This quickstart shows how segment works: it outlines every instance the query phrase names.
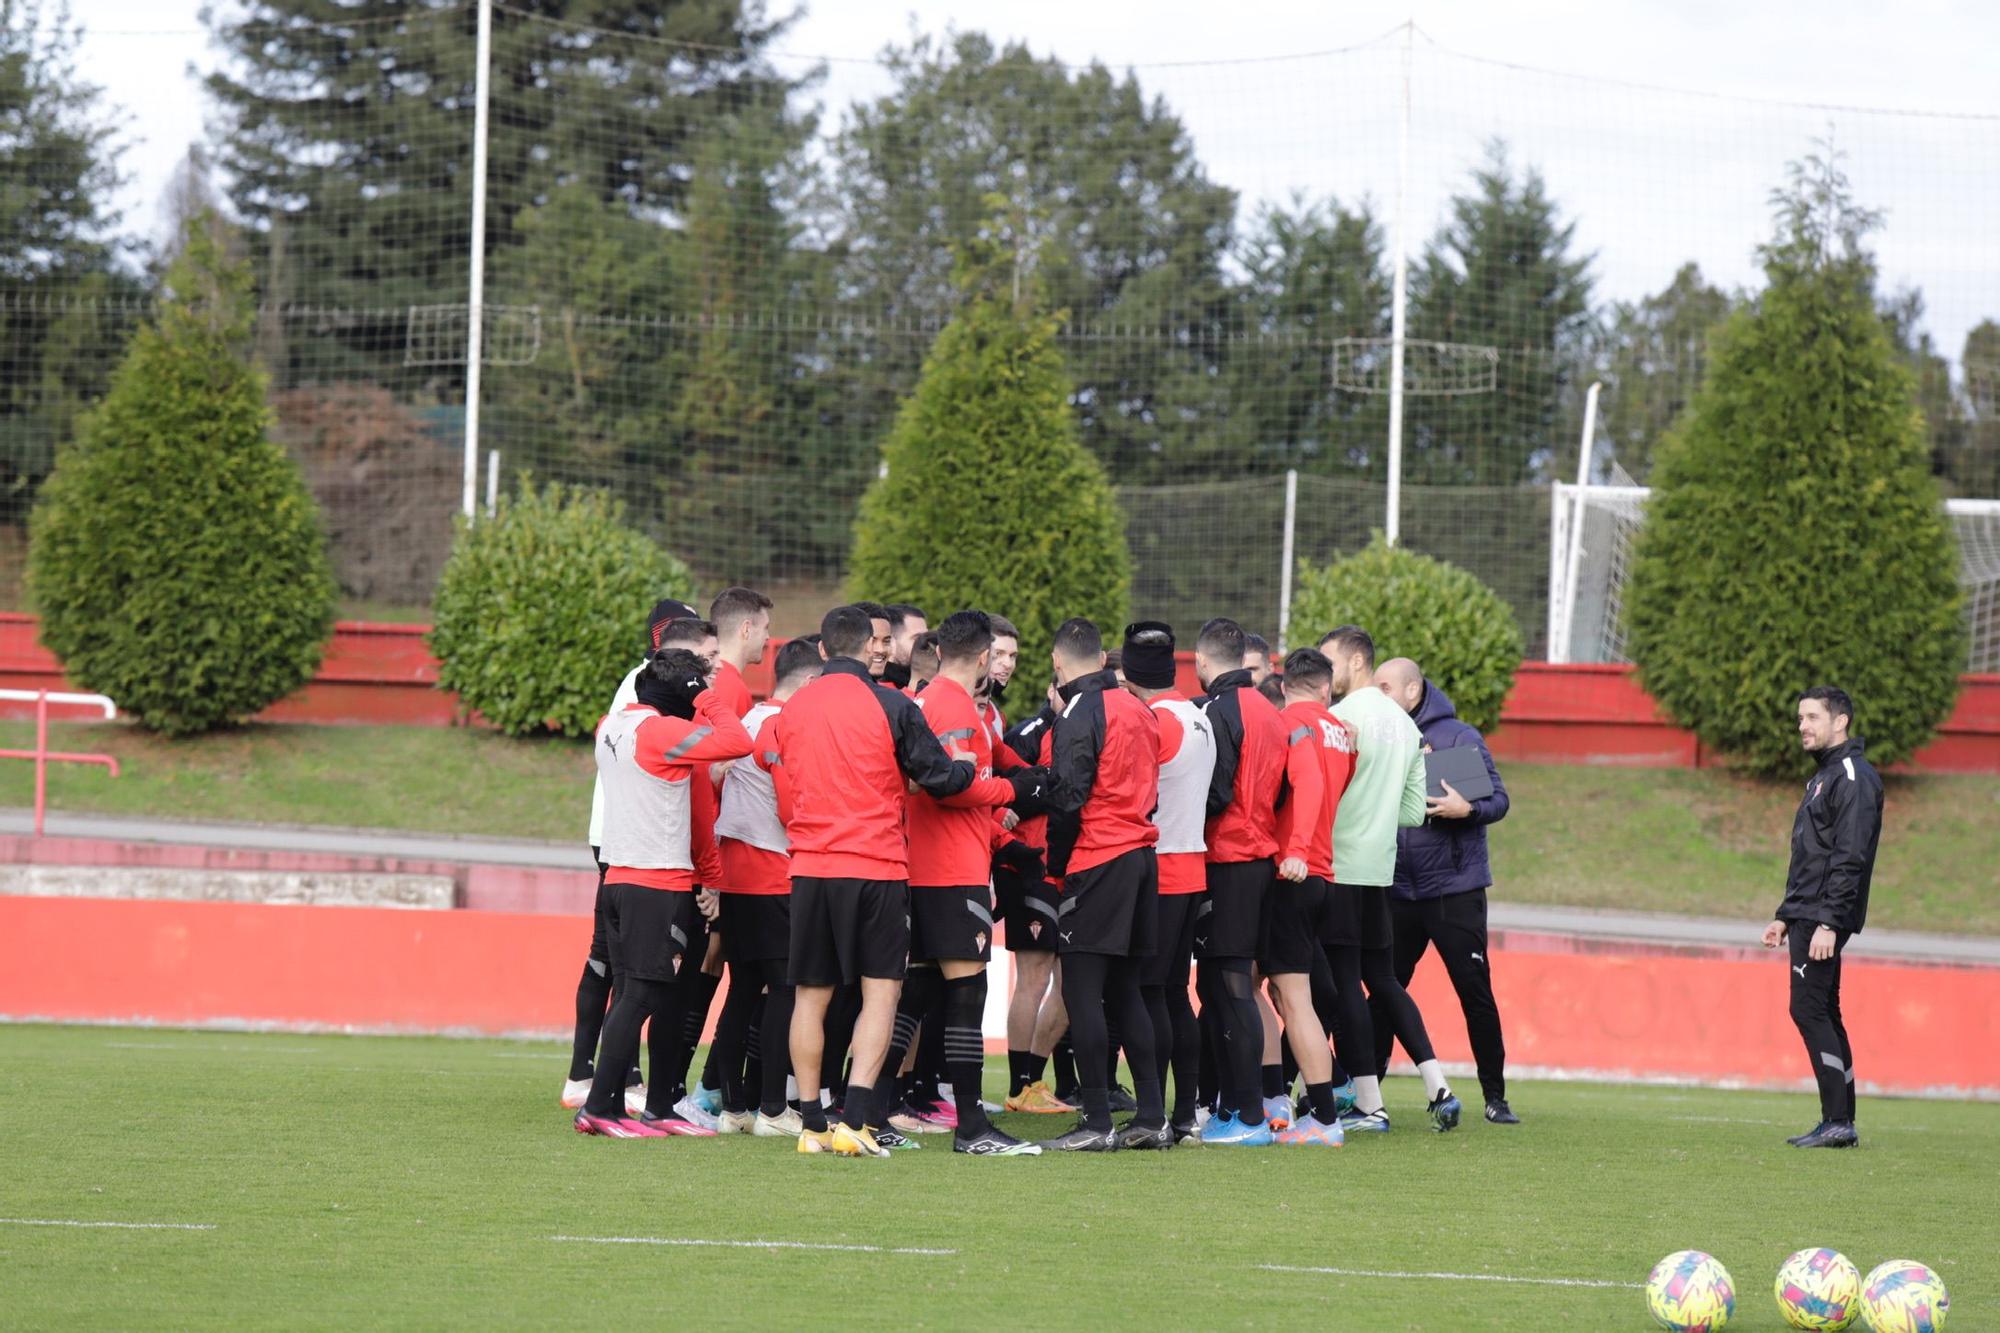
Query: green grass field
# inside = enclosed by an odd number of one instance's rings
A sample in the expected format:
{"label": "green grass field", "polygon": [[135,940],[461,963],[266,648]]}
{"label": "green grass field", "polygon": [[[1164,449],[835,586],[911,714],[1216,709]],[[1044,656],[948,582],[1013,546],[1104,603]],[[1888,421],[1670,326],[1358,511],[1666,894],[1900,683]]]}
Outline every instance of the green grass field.
{"label": "green grass field", "polygon": [[[56,744],[119,756],[126,772],[115,781],[98,768],[52,768],[49,794],[57,811],[313,824],[559,840],[582,839],[592,767],[588,746],[570,740],[518,740],[463,728],[252,726],[191,741],[169,742],[127,726],[63,724],[53,728]],[[1498,900],[1755,918],[1771,911],[1783,878],[1797,787],[1750,781],[1716,770],[1653,770],[1507,765],[1514,810],[1491,834]],[[2000,934],[2000,778],[1967,776],[1891,777],[1870,924],[1890,928]],[[30,765],[0,764],[0,804],[27,805],[32,799]],[[31,725],[0,722],[0,745],[30,745]]]}
{"label": "green grass field", "polygon": [[[1396,1132],[1340,1149],[1180,1149],[1168,1154],[974,1161],[934,1148],[877,1162],[799,1157],[783,1139],[615,1142],[577,1137],[554,1102],[565,1058],[552,1044],[0,1026],[0,1323],[18,1327],[652,1325],[1262,1327],[1441,1330],[1650,1328],[1637,1286],[1657,1258],[1682,1246],[1711,1250],[1732,1270],[1740,1297],[1733,1329],[1781,1329],[1770,1281],[1784,1255],[1805,1245],[1836,1245],[1865,1269],[1889,1257],[1925,1260],[1951,1285],[1954,1329],[1993,1328],[2000,1319],[2000,1226],[1990,1205],[2000,1106],[1865,1100],[1861,1151],[1800,1154],[1781,1141],[1815,1116],[1807,1096],[1528,1082],[1510,1091],[1528,1123],[1510,1130],[1474,1123],[1442,1138],[1419,1129],[1420,1087],[1392,1080]],[[206,1230],[22,1225],[23,1221],[174,1223]],[[1054,1132],[1066,1119],[1008,1116],[1015,1133]],[[1462,1280],[1445,1274],[1617,1284],[1598,1286]],[[740,1241],[865,1249],[775,1248]]]}

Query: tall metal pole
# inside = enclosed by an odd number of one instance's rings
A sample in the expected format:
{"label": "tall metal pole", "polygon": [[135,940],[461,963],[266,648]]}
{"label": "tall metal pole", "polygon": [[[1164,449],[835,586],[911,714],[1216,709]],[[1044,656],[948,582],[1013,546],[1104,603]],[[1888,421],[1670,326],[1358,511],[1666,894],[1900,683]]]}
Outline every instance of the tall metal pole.
{"label": "tall metal pole", "polygon": [[1278,649],[1281,655],[1289,649],[1288,636],[1292,599],[1296,522],[1298,473],[1295,468],[1286,471],[1282,535],[1278,633]]}
{"label": "tall metal pole", "polygon": [[479,462],[479,420],[483,350],[483,316],[485,273],[484,243],[486,223],[492,17],[492,0],[478,0],[475,87],[475,110],[469,264],[468,325],[466,344],[466,363],[462,508],[468,524],[476,520]]}
{"label": "tall metal pole", "polygon": [[1398,148],[1398,181],[1393,229],[1395,254],[1393,275],[1390,388],[1388,432],[1388,475],[1385,535],[1391,546],[1398,541],[1402,465],[1407,269],[1407,225],[1411,106],[1411,76],[1414,24],[1413,19],[1405,23],[1402,59],[1402,86]]}

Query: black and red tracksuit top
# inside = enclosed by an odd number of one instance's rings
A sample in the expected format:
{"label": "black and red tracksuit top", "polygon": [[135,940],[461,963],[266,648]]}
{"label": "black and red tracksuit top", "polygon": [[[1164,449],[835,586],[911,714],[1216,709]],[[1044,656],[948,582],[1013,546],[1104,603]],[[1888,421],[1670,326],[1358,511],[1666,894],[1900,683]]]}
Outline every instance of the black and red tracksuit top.
{"label": "black and red tracksuit top", "polygon": [[[908,800],[909,881],[913,887],[975,887],[987,884],[993,850],[1004,837],[996,822],[995,807],[1014,799],[1010,783],[977,780],[963,792],[941,800],[919,792]],[[971,695],[957,682],[942,674],[931,681],[915,699],[929,727],[952,757],[971,757],[978,779],[991,779],[993,770],[993,738]]]}
{"label": "black and red tracksuit top", "polygon": [[791,850],[791,874],[798,877],[906,880],[908,875],[905,811],[906,780],[935,797],[955,796],[980,782],[992,785],[977,795],[996,804],[1012,797],[1012,786],[1001,778],[976,779],[973,762],[949,759],[915,702],[900,692],[873,682],[858,659],[830,658],[821,676],[795,693],[772,722],[778,763],[771,768]]}
{"label": "black and red tracksuit top", "polygon": [[1151,709],[1121,687],[1114,672],[1105,670],[1075,679],[1060,688],[1066,705],[1055,720],[1047,801],[1056,812],[1076,816],[1073,823],[1051,818],[1049,860],[1050,874],[1073,874],[1101,865],[1138,848],[1157,845],[1158,829],[1151,818],[1158,801],[1158,723]]}
{"label": "black and red tracksuit top", "polygon": [[1275,706],[1255,689],[1248,669],[1222,673],[1209,684],[1209,694],[1199,701],[1215,735],[1216,755],[1207,807],[1207,859],[1210,864],[1239,863],[1274,857],[1279,849],[1276,806],[1286,767],[1286,728]]}

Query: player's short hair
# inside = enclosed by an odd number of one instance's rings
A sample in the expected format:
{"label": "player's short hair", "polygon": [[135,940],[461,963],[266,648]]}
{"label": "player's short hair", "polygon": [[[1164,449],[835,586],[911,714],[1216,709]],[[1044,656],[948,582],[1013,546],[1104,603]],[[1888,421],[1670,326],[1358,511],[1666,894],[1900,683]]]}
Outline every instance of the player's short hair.
{"label": "player's short hair", "polygon": [[1285,686],[1284,678],[1274,672],[1269,674],[1256,687],[1257,692],[1275,706],[1281,708],[1286,707]]}
{"label": "player's short hair", "polygon": [[1358,625],[1347,624],[1335,628],[1321,638],[1317,647],[1330,659],[1344,657],[1357,653],[1362,656],[1366,667],[1372,670],[1375,665],[1376,646],[1372,636]]}
{"label": "player's short hair", "polygon": [[878,619],[891,624],[892,630],[895,622],[888,607],[880,603],[869,601],[858,601],[850,604],[865,613],[870,619]]}
{"label": "player's short hair", "polygon": [[1301,647],[1290,652],[1283,661],[1282,674],[1285,682],[1296,685],[1301,693],[1310,693],[1322,685],[1329,685],[1333,675],[1332,662],[1316,648]]}
{"label": "player's short hair", "polygon": [[1840,687],[1828,684],[1814,685],[1800,693],[1797,702],[1802,703],[1810,699],[1821,702],[1832,719],[1845,715],[1852,727],[1854,715],[1854,706],[1851,697]]}
{"label": "player's short hair", "polygon": [[1104,651],[1101,633],[1095,623],[1084,617],[1073,617],[1063,622],[1058,628],[1053,640],[1053,650],[1072,661],[1083,661],[1100,657]]}
{"label": "player's short hair", "polygon": [[743,621],[752,619],[761,611],[770,611],[775,605],[770,597],[746,587],[732,586],[717,595],[711,606],[709,618],[722,630],[734,631]]}
{"label": "player's short hair", "polygon": [[1252,633],[1246,633],[1244,640],[1244,651],[1246,655],[1253,652],[1263,655],[1268,662],[1271,656],[1271,647],[1269,643],[1263,636]]}
{"label": "player's short hair", "polygon": [[807,675],[817,675],[824,668],[818,649],[818,635],[811,635],[787,641],[777,652],[774,668],[774,681],[780,685]]}
{"label": "player's short hair", "polygon": [[935,678],[941,668],[940,638],[937,630],[925,630],[913,640],[910,667],[912,684]]}
{"label": "player's short hair", "polygon": [[1020,635],[1018,629],[1012,621],[1006,617],[997,613],[987,612],[993,637],[997,639],[1003,637],[1019,639]]}
{"label": "player's short hair", "polygon": [[1195,648],[1213,663],[1226,669],[1242,667],[1246,644],[1246,634],[1235,620],[1224,617],[1217,617],[1209,620],[1200,628]]}
{"label": "player's short hair", "polygon": [[929,635],[934,636],[940,660],[946,662],[960,662],[971,661],[990,648],[994,638],[990,618],[986,613],[975,610],[961,610],[948,615]]}
{"label": "player's short hair", "polygon": [[867,609],[867,604],[853,604],[831,608],[822,618],[820,633],[822,643],[829,658],[838,657],[857,658],[864,649],[873,632],[873,621],[878,618]]}
{"label": "player's short hair", "polygon": [[909,619],[914,618],[928,622],[928,617],[922,609],[911,604],[903,603],[893,603],[886,607],[892,631],[900,631]]}
{"label": "player's short hair", "polygon": [[697,647],[709,638],[717,636],[716,625],[710,620],[691,618],[681,618],[669,622],[660,633],[659,645],[660,649]]}

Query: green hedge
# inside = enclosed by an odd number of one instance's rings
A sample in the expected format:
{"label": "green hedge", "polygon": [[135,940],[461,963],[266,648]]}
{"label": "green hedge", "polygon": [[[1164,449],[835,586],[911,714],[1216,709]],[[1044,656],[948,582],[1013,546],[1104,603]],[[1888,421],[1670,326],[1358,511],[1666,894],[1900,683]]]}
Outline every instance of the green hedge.
{"label": "green hedge", "polygon": [[304,685],[316,671],[331,631],[336,595],[317,508],[296,466],[270,439],[265,377],[247,360],[252,315],[249,269],[226,258],[211,219],[193,220],[157,320],[137,332],[102,403],[83,417],[77,439],[63,448],[33,511],[28,575],[46,644],[82,689],[107,695],[141,724],[173,736],[199,733],[254,714]]}
{"label": "green hedge", "polygon": [[456,691],[465,705],[508,734],[590,734],[619,681],[643,655],[649,610],[660,597],[693,598],[694,578],[686,565],[624,522],[622,507],[605,492],[552,484],[539,489],[525,478],[494,516],[469,525],[461,518],[436,596],[430,646],[440,662],[439,688]]}
{"label": "green hedge", "polygon": [[1320,567],[1301,562],[1290,621],[1290,639],[1294,645],[1312,645],[1330,629],[1347,622],[1362,626],[1375,639],[1378,661],[1408,656],[1451,697],[1460,718],[1484,732],[1493,730],[1525,649],[1513,612],[1491,589],[1467,571],[1403,547],[1390,547],[1379,533],[1365,549]]}

